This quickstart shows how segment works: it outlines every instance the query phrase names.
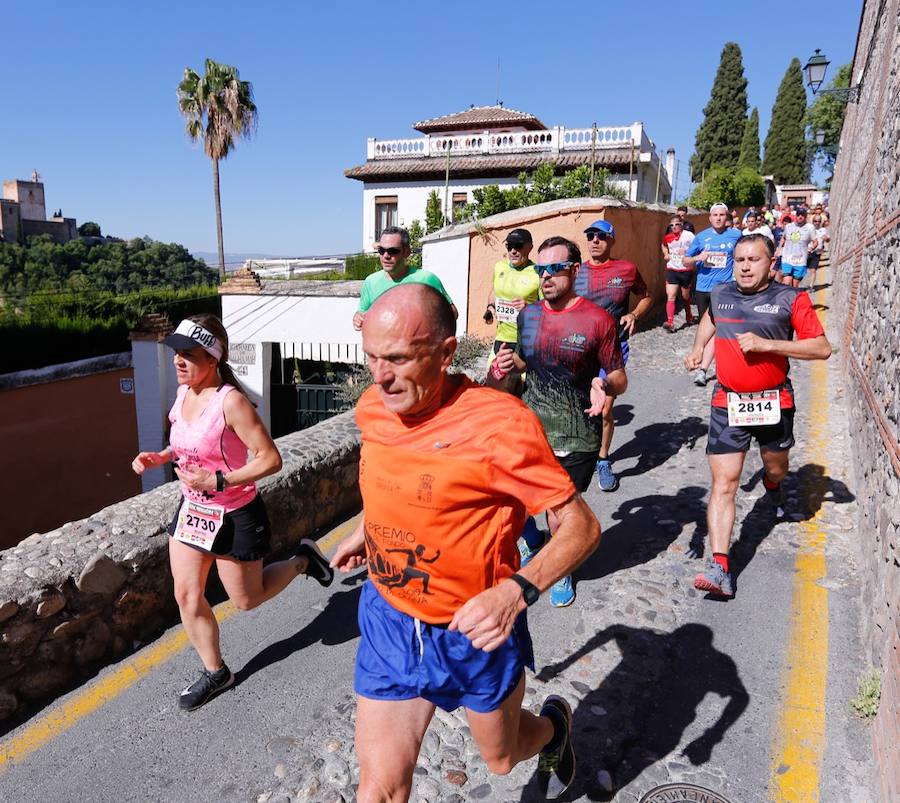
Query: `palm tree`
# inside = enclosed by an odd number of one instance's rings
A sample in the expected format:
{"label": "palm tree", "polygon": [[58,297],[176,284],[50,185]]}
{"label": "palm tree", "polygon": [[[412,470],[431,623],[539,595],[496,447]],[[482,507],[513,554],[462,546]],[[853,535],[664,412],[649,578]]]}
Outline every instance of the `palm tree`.
{"label": "palm tree", "polygon": [[252,83],[240,80],[238,68],[206,59],[204,76],[187,67],[177,90],[179,108],[186,121],[186,131],[193,142],[203,139],[204,151],[213,161],[214,188],[220,277],[224,280],[225,272],[220,193],[219,161],[227,157],[239,138],[248,138],[257,127],[258,113],[253,98]]}

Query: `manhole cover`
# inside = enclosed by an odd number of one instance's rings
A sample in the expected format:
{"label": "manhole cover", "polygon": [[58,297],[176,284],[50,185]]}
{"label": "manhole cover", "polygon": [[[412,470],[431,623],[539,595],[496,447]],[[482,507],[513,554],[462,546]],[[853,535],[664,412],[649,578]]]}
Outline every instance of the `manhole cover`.
{"label": "manhole cover", "polygon": [[729,801],[717,792],[693,784],[683,783],[672,783],[657,787],[649,791],[640,799],[639,803],[678,803],[683,800],[692,803],[729,803]]}

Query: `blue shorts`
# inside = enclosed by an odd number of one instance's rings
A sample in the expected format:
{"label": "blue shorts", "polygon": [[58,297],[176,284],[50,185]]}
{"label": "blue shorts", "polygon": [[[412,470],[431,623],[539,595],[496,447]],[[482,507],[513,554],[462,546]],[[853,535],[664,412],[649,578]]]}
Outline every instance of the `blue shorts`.
{"label": "blue shorts", "polygon": [[[630,353],[630,349],[629,340],[619,340],[623,358],[623,365],[627,365]],[[607,376],[605,369],[601,368],[598,375],[601,379],[605,379]]]}
{"label": "blue shorts", "polygon": [[356,658],[354,689],[358,695],[375,700],[403,700],[422,698],[449,712],[461,706],[479,713],[495,711],[518,685],[525,667],[534,668],[533,649],[524,611],[517,619],[512,634],[504,644],[489,653],[474,647],[468,638],[459,632],[447,630],[445,626],[427,624],[395,609],[386,601],[370,581],[366,581],[362,589],[358,612],[361,639]]}
{"label": "blue shorts", "polygon": [[782,262],[781,270],[784,276],[793,277],[801,280],[806,274],[807,270],[807,264],[799,265],[792,265],[785,262]]}

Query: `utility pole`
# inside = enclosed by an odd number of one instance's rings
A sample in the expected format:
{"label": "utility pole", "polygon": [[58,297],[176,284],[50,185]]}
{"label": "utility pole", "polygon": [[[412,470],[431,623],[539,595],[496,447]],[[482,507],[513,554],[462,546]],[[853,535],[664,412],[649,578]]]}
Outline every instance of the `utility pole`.
{"label": "utility pole", "polygon": [[597,130],[597,125],[595,121],[592,125],[590,173],[590,197],[594,197],[595,191],[595,159]]}
{"label": "utility pole", "polygon": [[632,138],[630,147],[629,172],[628,197],[629,200],[635,200],[632,196],[632,177],[633,173],[634,153],[634,143]]}

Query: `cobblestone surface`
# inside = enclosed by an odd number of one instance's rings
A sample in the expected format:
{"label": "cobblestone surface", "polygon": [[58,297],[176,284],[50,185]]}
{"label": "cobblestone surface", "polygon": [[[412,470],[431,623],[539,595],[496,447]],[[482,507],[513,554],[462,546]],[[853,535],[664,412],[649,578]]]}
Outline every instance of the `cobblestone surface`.
{"label": "cobblestone surface", "polygon": [[[564,612],[569,643],[557,662],[538,667],[538,674],[527,678],[525,705],[536,711],[547,694],[559,694],[570,700],[574,713],[574,739],[579,751],[578,776],[569,799],[632,802],[658,784],[682,780],[712,789],[743,803],[765,800],[765,790],[742,790],[709,755],[715,740],[701,736],[684,746],[680,741],[692,721],[709,729],[716,718],[699,704],[708,690],[727,698],[743,688],[731,657],[713,648],[709,629],[696,623],[698,607],[706,603],[691,585],[705,549],[705,501],[708,485],[705,444],[710,389],[690,388],[671,415],[672,424],[649,424],[643,442],[654,450],[619,453],[618,460],[637,456],[637,466],[624,472],[653,487],[653,494],[627,500],[610,516],[598,512],[605,532],[620,528],[597,552],[609,551],[602,562],[581,567],[577,604]],[[312,722],[298,723],[296,732],[270,741],[271,776],[259,780],[257,802],[354,800],[358,772],[353,751],[354,701],[350,688],[333,711],[315,710]],[[535,761],[524,762],[505,777],[491,775],[481,760],[461,710],[451,714],[438,710],[421,749],[411,800],[426,803],[453,803],[464,800],[519,801],[538,799],[533,780]],[[800,519],[808,519],[812,512],[803,490],[810,478],[791,474],[785,482],[788,505],[797,515],[778,523],[762,497],[759,455],[750,454],[737,500],[736,534],[742,535],[733,555],[745,562],[768,552],[793,548]],[[697,329],[683,327],[672,335],[658,327],[634,336],[630,371],[678,372]],[[855,505],[846,486],[847,477],[832,477],[826,504],[830,554],[852,563]],[[791,465],[804,466],[805,413],[800,412],[795,430],[799,436]],[[847,434],[838,430],[831,441],[832,465],[841,465]],[[690,680],[711,668],[721,684],[712,689]],[[863,783],[853,799],[868,800]]]}

